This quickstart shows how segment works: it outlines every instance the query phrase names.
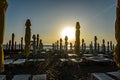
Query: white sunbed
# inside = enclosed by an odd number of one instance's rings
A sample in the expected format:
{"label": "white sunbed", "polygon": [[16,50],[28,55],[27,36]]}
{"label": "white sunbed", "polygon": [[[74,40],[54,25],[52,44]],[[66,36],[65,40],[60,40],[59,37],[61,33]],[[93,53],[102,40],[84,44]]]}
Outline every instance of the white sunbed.
{"label": "white sunbed", "polygon": [[6,75],[0,75],[0,80],[6,80]]}
{"label": "white sunbed", "polygon": [[70,61],[68,59],[62,58],[61,57],[60,61],[63,62]]}
{"label": "white sunbed", "polygon": [[5,61],[4,59],[4,64],[7,65],[12,64],[14,60],[12,59],[6,59]]}
{"label": "white sunbed", "polygon": [[82,59],[78,59],[80,60],[76,59],[72,58],[74,59],[69,59],[73,62],[77,62],[76,63],[82,62]]}
{"label": "white sunbed", "polygon": [[106,58],[102,57],[87,57],[84,59],[96,62],[111,62],[111,59]]}
{"label": "white sunbed", "polygon": [[69,57],[75,56],[79,56],[76,54],[68,54]]}
{"label": "white sunbed", "polygon": [[17,65],[21,64],[24,64],[26,60],[27,59],[18,59],[12,63]]}
{"label": "white sunbed", "polygon": [[106,74],[104,73],[91,73],[91,80],[116,80]]}
{"label": "white sunbed", "polygon": [[37,59],[36,61],[40,62],[44,62],[46,60],[44,59]]}
{"label": "white sunbed", "polygon": [[15,75],[12,80],[31,80],[31,75],[27,74],[29,75]]}
{"label": "white sunbed", "polygon": [[35,59],[30,59],[26,61],[30,62],[35,62],[37,60]]}
{"label": "white sunbed", "polygon": [[83,57],[89,57],[93,56],[93,54],[83,54]]}
{"label": "white sunbed", "polygon": [[39,75],[33,75],[32,80],[47,80],[47,75],[46,74],[43,74]]}
{"label": "white sunbed", "polygon": [[115,77],[120,80],[120,71],[116,71],[114,72],[107,72],[107,74],[108,74]]}
{"label": "white sunbed", "polygon": [[37,62],[35,61],[40,62],[44,62],[46,60],[44,59],[29,59],[28,62]]}

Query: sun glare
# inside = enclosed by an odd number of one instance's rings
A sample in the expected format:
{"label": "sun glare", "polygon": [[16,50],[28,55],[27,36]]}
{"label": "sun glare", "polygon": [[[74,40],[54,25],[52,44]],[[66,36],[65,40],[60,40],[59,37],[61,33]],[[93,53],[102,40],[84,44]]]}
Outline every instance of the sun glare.
{"label": "sun glare", "polygon": [[68,40],[73,40],[75,36],[75,31],[74,27],[67,27],[63,29],[61,33],[62,40],[63,39],[64,39],[66,35],[68,38]]}

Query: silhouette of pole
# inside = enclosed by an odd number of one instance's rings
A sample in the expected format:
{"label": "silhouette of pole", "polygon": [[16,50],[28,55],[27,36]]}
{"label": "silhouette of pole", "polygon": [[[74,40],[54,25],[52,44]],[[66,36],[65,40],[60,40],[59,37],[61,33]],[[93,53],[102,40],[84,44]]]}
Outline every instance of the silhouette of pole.
{"label": "silhouette of pole", "polygon": [[37,34],[37,49],[39,49],[39,34]]}
{"label": "silhouette of pole", "polygon": [[15,40],[15,44],[14,49],[16,51],[17,42]]}
{"label": "silhouette of pole", "polygon": [[94,39],[94,47],[95,55],[97,55],[97,36],[95,36]]}
{"label": "silhouette of pole", "polygon": [[107,52],[109,52],[109,42],[107,42]]}
{"label": "silhouette of pole", "polygon": [[36,54],[36,37],[35,33],[32,37],[33,39],[33,53]]}
{"label": "silhouette of pole", "polygon": [[28,57],[30,53],[30,46],[31,34],[31,27],[30,29],[31,23],[29,19],[28,18],[25,24],[26,27],[25,32],[25,52],[24,53],[26,57]]}
{"label": "silhouette of pole", "polygon": [[0,73],[3,72],[4,72],[4,57],[3,44],[4,39],[5,27],[5,15],[7,8],[8,4],[6,0],[0,0]]}
{"label": "silhouette of pole", "polygon": [[84,43],[83,48],[84,53],[86,50],[86,43]]}
{"label": "silhouette of pole", "polygon": [[55,50],[55,45],[56,44],[52,43],[52,50]]}
{"label": "silhouette of pole", "polygon": [[11,50],[13,53],[14,49],[14,40],[15,36],[13,32],[12,34],[12,43]]}
{"label": "silhouette of pole", "polygon": [[9,51],[11,51],[11,40],[9,40]]}
{"label": "silhouette of pole", "polygon": [[[39,48],[40,53],[43,49],[43,46],[42,39],[40,39]],[[53,49],[55,49],[55,43],[53,46]]]}
{"label": "silhouette of pole", "polygon": [[82,39],[82,52],[84,52],[84,39]]}
{"label": "silhouette of pole", "polygon": [[78,21],[76,24],[76,30],[75,37],[76,35],[75,48],[75,53],[79,55],[81,58],[80,49],[80,26]]}
{"label": "silhouette of pole", "polygon": [[21,37],[21,53],[23,50],[23,37]]}
{"label": "silhouette of pole", "polygon": [[110,49],[112,52],[113,48],[112,41],[110,41]]}
{"label": "silhouette of pole", "polygon": [[115,48],[114,44],[113,43],[113,52]]}
{"label": "silhouette of pole", "polygon": [[56,44],[57,42],[57,51],[59,48],[59,41],[57,40]]}
{"label": "silhouette of pole", "polygon": [[6,43],[6,51],[8,51],[8,43]]}
{"label": "silhouette of pole", "polygon": [[98,42],[98,54],[100,51],[100,44]]}
{"label": "silhouette of pole", "polygon": [[91,40],[90,47],[90,51],[92,54],[93,50],[93,42]]}
{"label": "silhouette of pole", "polygon": [[102,51],[104,54],[106,50],[105,45],[105,40],[103,38],[102,42],[103,42],[102,47]]}
{"label": "silhouette of pole", "polygon": [[117,44],[115,48],[115,50],[114,54],[115,54],[114,58],[116,63],[119,68],[120,68],[120,0],[118,0],[116,11],[116,16],[115,29],[115,36]]}
{"label": "silhouette of pole", "polygon": [[21,44],[19,42],[19,51],[21,48]]}
{"label": "silhouette of pole", "polygon": [[72,53],[72,43],[70,41],[70,50]]}
{"label": "silhouette of pole", "polygon": [[62,52],[62,38],[60,38],[60,52]]}
{"label": "silhouette of pole", "polygon": [[65,49],[67,52],[68,48],[68,43],[67,40],[68,42],[68,37],[66,35],[65,38]]}

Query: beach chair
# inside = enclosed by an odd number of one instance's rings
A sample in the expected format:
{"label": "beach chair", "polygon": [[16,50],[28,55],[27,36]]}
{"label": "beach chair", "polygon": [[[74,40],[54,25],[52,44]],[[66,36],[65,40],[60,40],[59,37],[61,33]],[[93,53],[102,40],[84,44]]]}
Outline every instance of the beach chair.
{"label": "beach chair", "polygon": [[63,62],[68,62],[69,60],[64,58],[60,58],[60,61]]}
{"label": "beach chair", "polygon": [[47,75],[46,74],[43,74],[39,75],[33,75],[32,80],[47,80]]}
{"label": "beach chair", "polygon": [[25,63],[26,59],[18,59],[12,63],[15,65],[20,65]]}
{"label": "beach chair", "polygon": [[120,80],[120,71],[117,71],[113,72],[108,72],[106,73],[118,79],[119,80]]}
{"label": "beach chair", "polygon": [[4,65],[8,65],[13,63],[14,60],[12,59],[7,59],[5,60],[4,61]]}
{"label": "beach chair", "polygon": [[40,62],[44,62],[46,60],[44,59],[38,59],[35,61]]}
{"label": "beach chair", "polygon": [[91,80],[116,80],[114,79],[108,75],[104,73],[91,73]]}
{"label": "beach chair", "polygon": [[73,58],[71,59],[70,60],[75,63],[79,63],[82,62],[82,59]]}
{"label": "beach chair", "polygon": [[0,75],[0,80],[6,80],[6,75]]}
{"label": "beach chair", "polygon": [[31,75],[27,74],[29,75],[14,75],[13,79],[11,80],[31,80]]}

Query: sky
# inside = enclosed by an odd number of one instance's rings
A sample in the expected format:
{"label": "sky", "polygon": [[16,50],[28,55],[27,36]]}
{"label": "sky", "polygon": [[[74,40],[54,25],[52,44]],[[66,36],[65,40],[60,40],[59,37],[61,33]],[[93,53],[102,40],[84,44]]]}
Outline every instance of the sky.
{"label": "sky", "polygon": [[[94,36],[97,36],[99,44],[100,43],[102,43],[102,39],[105,39],[107,43],[107,41],[113,41],[113,43],[116,43],[115,38],[115,33],[114,31],[116,15],[116,8],[117,0],[8,0],[8,7],[6,13],[6,29],[4,43],[7,43],[11,38],[12,33],[15,33],[15,41],[17,41],[17,43],[20,43],[20,38],[23,37],[24,39],[25,31],[25,23],[27,19],[30,19],[31,21],[31,33],[36,35],[39,34],[41,39],[43,40],[43,44],[51,44],[55,42],[60,39],[61,36],[60,35],[61,31],[66,27],[70,26],[75,27],[77,21],[78,22],[80,23],[80,39],[84,38],[85,42],[88,44],[92,41],[94,40]],[[74,40],[71,40],[72,43],[74,43]]]}

